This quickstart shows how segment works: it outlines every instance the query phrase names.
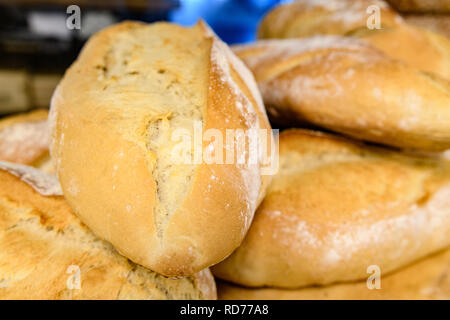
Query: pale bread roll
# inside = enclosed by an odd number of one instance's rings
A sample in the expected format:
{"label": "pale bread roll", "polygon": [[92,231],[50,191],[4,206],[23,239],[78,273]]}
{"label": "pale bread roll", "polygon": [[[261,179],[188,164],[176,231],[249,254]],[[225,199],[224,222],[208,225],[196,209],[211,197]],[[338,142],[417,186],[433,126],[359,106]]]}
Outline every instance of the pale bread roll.
{"label": "pale bread roll", "polygon": [[[258,89],[251,74],[240,60],[201,22],[190,28],[167,23],[148,24],[133,22],[126,22],[108,28],[96,34],[88,41],[79,57],[66,73],[52,99],[50,121],[52,128],[51,154],[66,198],[78,216],[101,238],[110,241],[118,251],[135,262],[167,276],[179,276],[192,274],[224,259],[240,244],[249,227],[255,210],[264,193],[270,177],[262,175],[262,162],[239,164],[235,160],[230,164],[200,162],[188,164],[174,162],[173,153],[180,142],[172,140],[174,132],[181,129],[191,134],[197,120],[202,126],[205,133],[211,128],[225,137],[227,129],[265,130],[269,141],[273,138]],[[226,146],[204,142],[203,153],[227,154]],[[258,139],[258,147],[264,142]]]}
{"label": "pale bread roll", "polygon": [[216,299],[215,283],[210,271],[206,269],[188,278],[168,279],[133,263],[117,253],[110,244],[97,238],[74,214],[62,196],[62,192],[56,177],[26,166],[4,162],[0,163],[0,299]]}
{"label": "pale bread roll", "polygon": [[50,159],[49,152],[49,136],[47,119],[48,115],[48,110],[37,110],[26,113],[7,117],[0,120],[0,160],[28,165],[35,167],[46,172],[52,172],[53,170]]}
{"label": "pale bread roll", "polygon": [[[357,37],[369,43],[389,56],[403,61],[423,71],[431,72],[446,78],[450,80],[450,41],[445,36],[404,23],[403,19],[385,4],[376,1],[334,0],[327,1],[319,0],[309,0],[307,1],[299,1],[279,6],[269,13],[262,21],[259,30],[259,39],[280,38],[301,38],[322,35],[336,35]],[[366,12],[370,5],[376,4],[380,9],[380,28],[368,27],[368,19],[370,27],[370,14]]]}
{"label": "pale bread roll", "polygon": [[[241,287],[218,280],[217,287],[219,299],[224,300],[343,300],[413,300],[427,300],[431,299],[436,300],[450,300],[450,249],[447,250],[433,255],[393,273],[381,276],[380,289],[368,289],[367,282],[363,281],[322,286],[310,287],[299,289],[287,289],[265,288],[258,289]],[[369,283],[373,286],[373,281]]]}
{"label": "pale bread roll", "polygon": [[450,81],[425,73],[418,69],[387,56],[363,42],[354,38],[336,37],[329,36],[300,39],[272,40],[262,40],[252,44],[235,46],[234,50],[253,72],[260,88],[267,109],[273,120],[278,123],[295,126],[306,122],[361,139],[397,147],[433,151],[441,151],[450,148]]}
{"label": "pale bread roll", "polygon": [[242,245],[229,258],[212,268],[215,276],[244,286],[259,287],[299,288],[305,286],[363,279],[367,278],[367,268],[375,264],[385,274],[450,245],[450,162],[438,157],[419,157],[367,146],[328,134],[298,129],[282,131],[279,138],[280,170],[274,178],[263,202],[258,209],[251,227]]}

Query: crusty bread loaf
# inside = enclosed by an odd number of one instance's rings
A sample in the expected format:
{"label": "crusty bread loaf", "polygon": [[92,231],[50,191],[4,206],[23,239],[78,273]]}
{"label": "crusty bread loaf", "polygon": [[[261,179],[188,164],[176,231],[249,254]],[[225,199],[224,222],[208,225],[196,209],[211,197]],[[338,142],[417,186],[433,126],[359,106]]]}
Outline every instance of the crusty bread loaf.
{"label": "crusty bread loaf", "polygon": [[345,35],[361,28],[367,28],[367,23],[370,16],[367,10],[370,6],[375,5],[380,8],[380,22],[382,28],[392,27],[402,23],[402,17],[393,10],[390,7],[386,2],[377,0],[302,0],[279,5],[265,16],[258,27],[258,38],[262,39],[277,38],[288,38],[307,37],[317,35]]}
{"label": "crusty bread loaf", "polygon": [[431,12],[450,13],[450,0],[387,0],[394,8],[403,12]]}
{"label": "crusty bread loaf", "polygon": [[26,166],[4,162],[0,163],[0,299],[214,299],[216,296],[214,280],[208,268],[189,278],[168,279],[133,263],[117,253],[110,244],[97,238],[75,216],[63,197],[56,177]]}
{"label": "crusty bread loaf", "polygon": [[450,14],[444,15],[446,14],[411,14],[405,16],[405,21],[410,24],[442,34],[448,38],[450,38]]}
{"label": "crusty bread loaf", "polygon": [[361,41],[351,38],[329,36],[303,39],[264,40],[248,45],[236,46],[234,50],[253,72],[260,88],[267,110],[275,122],[294,126],[307,122],[349,135],[353,137],[402,148],[410,148],[433,151],[450,149],[450,81],[425,73],[418,69],[387,56]]}
{"label": "crusty bread loaf", "polygon": [[28,113],[10,116],[0,120],[0,160],[30,165],[46,172],[51,172],[52,168],[48,151],[49,147],[49,135],[47,121],[48,112],[45,110],[36,110]]}
{"label": "crusty bread loaf", "polygon": [[367,268],[375,264],[385,274],[450,245],[450,162],[437,157],[416,157],[382,149],[368,147],[353,141],[322,133],[298,129],[291,129],[281,133],[279,138],[280,168],[269,187],[266,197],[258,209],[251,227],[243,243],[228,259],[213,267],[213,273],[219,278],[243,285],[254,287],[268,286],[286,288],[298,288],[304,286],[356,280],[367,278]]}
{"label": "crusty bread loaf", "polygon": [[428,257],[403,269],[387,275],[382,275],[380,284],[382,289],[369,289],[366,281],[330,285],[304,288],[300,289],[286,289],[266,288],[258,289],[246,288],[221,281],[217,283],[219,299],[228,300],[326,300],[371,300],[380,299],[385,300],[410,299],[435,299],[446,300],[450,299],[450,249]]}
{"label": "crusty bread loaf", "polygon": [[[402,19],[390,9],[388,5],[379,4],[379,8],[384,8],[381,12],[381,29],[374,28],[368,29],[366,21],[369,16],[366,12],[366,8],[374,1],[309,0],[295,2],[278,7],[262,21],[259,35],[259,39],[272,38],[300,38],[318,35],[327,35],[331,34],[357,37],[369,43],[386,54],[394,58],[399,59],[423,71],[435,73],[450,80],[450,40],[439,34],[404,23]],[[347,20],[353,22],[348,24]]]}
{"label": "crusty bread loaf", "polygon": [[[50,121],[52,128],[51,154],[66,198],[82,221],[88,225],[96,235],[111,242],[117,250],[135,262],[167,276],[179,276],[192,274],[224,259],[240,244],[249,226],[258,203],[263,197],[270,176],[262,176],[262,162],[240,164],[235,161],[228,164],[202,161],[198,163],[173,163],[173,152],[180,143],[173,140],[174,133],[181,129],[189,135],[193,133],[196,121],[202,125],[205,133],[210,129],[224,136],[227,129],[254,130],[266,130],[269,137],[273,138],[258,89],[251,74],[240,60],[201,22],[190,28],[164,23],[149,24],[126,22],[105,29],[91,38],[76,61],[65,74],[52,99]],[[203,143],[203,153],[227,154],[227,144]]]}

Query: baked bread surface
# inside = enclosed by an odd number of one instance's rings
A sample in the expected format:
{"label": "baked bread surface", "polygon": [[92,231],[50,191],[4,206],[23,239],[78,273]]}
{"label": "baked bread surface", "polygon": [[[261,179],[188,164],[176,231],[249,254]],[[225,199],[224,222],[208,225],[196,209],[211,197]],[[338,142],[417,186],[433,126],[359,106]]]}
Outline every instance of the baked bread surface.
{"label": "baked bread surface", "polygon": [[[298,1],[281,5],[270,12],[261,22],[258,35],[259,39],[282,38],[300,38],[323,35],[335,35],[356,37],[370,44],[391,57],[405,62],[425,72],[431,72],[450,80],[450,40],[442,35],[408,24],[384,2],[376,1],[332,0],[328,1],[316,0],[307,1]],[[380,28],[369,28],[371,16],[366,10],[372,5],[376,5],[380,10]]]}
{"label": "baked bread surface", "polygon": [[0,120],[0,160],[28,165],[38,168],[47,172],[52,172],[49,153],[49,136],[47,119],[48,115],[48,111],[44,110],[37,110],[26,113],[7,117]]}
{"label": "baked bread surface", "polygon": [[[192,274],[224,259],[240,244],[250,225],[256,206],[262,198],[270,177],[261,175],[261,162],[246,165],[211,163],[176,163],[173,154],[180,142],[172,140],[174,131],[182,129],[194,136],[195,121],[200,121],[204,132],[212,129],[226,137],[226,129],[265,129],[271,140],[271,131],[257,87],[251,74],[239,59],[201,22],[190,28],[167,23],[148,24],[133,22],[126,22],[105,29],[91,38],[74,64],[68,70],[53,96],[50,119],[52,130],[51,154],[66,198],[78,216],[101,238],[110,241],[118,251],[135,262],[167,276],[179,276]],[[226,154],[225,143],[221,146],[205,142],[202,151]],[[190,155],[195,152],[188,148]]]}
{"label": "baked bread surface", "polygon": [[450,148],[450,87],[449,81],[387,56],[364,42],[353,38],[328,36],[299,39],[261,40],[252,44],[236,46],[232,49],[244,61],[254,74],[262,94],[268,112],[275,123],[293,126],[308,123],[346,134],[356,138],[402,148],[408,148],[432,151],[442,151]]}
{"label": "baked bread surface", "polygon": [[435,74],[446,79],[450,79],[450,40],[445,36],[429,30],[407,24],[403,24],[392,28],[388,28],[380,30],[369,30],[365,28],[355,31],[352,35],[368,43],[389,56],[404,62],[422,71]]}
{"label": "baked bread surface", "polygon": [[[62,196],[62,192],[56,177],[29,167],[0,161],[0,299],[216,299],[215,283],[210,271],[206,269],[190,277],[177,279],[169,279],[133,263],[122,256],[108,243],[99,239],[78,219]],[[80,282],[75,277],[78,269]]]}
{"label": "baked bread surface", "polygon": [[[226,300],[336,300],[404,300],[422,300],[426,299],[441,300],[446,300],[450,299],[450,250],[448,249],[430,256],[397,271],[386,275],[381,275],[380,289],[369,289],[366,281],[355,282],[336,284],[325,286],[318,286],[299,289],[288,289],[266,288],[257,289],[253,288],[246,288],[222,281],[217,282],[219,300]],[[367,273],[367,278],[371,275]]]}
{"label": "baked bread surface", "polygon": [[382,28],[386,28],[396,26],[402,23],[402,17],[391,8],[386,2],[377,0],[302,0],[280,5],[271,10],[263,19],[258,28],[258,38],[262,39],[279,38],[287,38],[306,37],[318,35],[345,35],[361,28],[367,28],[367,24],[370,14],[366,12],[370,6],[376,5],[380,10],[380,22]]}
{"label": "baked bread surface", "polygon": [[298,129],[291,129],[280,133],[280,170],[273,180],[266,197],[258,209],[251,227],[243,243],[228,259],[213,267],[213,273],[218,277],[244,286],[259,287],[297,288],[317,284],[321,285],[368,278],[367,268],[373,265],[378,266],[383,274],[393,271],[425,256],[450,246],[450,163],[440,157],[419,157],[366,146],[353,141],[323,133]]}

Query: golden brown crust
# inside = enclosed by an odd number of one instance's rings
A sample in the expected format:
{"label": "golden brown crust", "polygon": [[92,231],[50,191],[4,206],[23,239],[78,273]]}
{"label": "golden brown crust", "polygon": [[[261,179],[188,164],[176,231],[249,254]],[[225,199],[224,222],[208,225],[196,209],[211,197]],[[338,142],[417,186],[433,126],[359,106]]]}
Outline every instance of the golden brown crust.
{"label": "golden brown crust", "polygon": [[49,164],[49,139],[47,122],[48,110],[37,110],[28,113],[11,116],[0,120],[0,161],[6,161],[29,165],[45,170],[47,172],[51,172],[51,167]]}
{"label": "golden brown crust", "polygon": [[252,44],[234,47],[234,51],[238,54],[254,73],[269,113],[275,121],[295,125],[307,122],[349,135],[356,138],[398,147],[435,151],[450,149],[450,84],[447,80],[428,74],[385,55],[365,43],[352,38],[332,37],[315,37],[306,39],[264,40]]}
{"label": "golden brown crust", "polygon": [[328,134],[292,129],[280,133],[280,169],[273,181],[262,204],[258,209],[251,227],[243,243],[228,259],[213,267],[213,272],[217,277],[242,285],[256,287],[267,286],[287,288],[298,288],[304,286],[365,279],[367,267],[377,265],[386,273],[406,265],[413,261],[450,245],[450,163],[439,158],[421,158],[370,147]]}
{"label": "golden brown crust", "polygon": [[420,70],[426,72],[430,72],[450,80],[450,40],[444,36],[431,31],[405,24],[393,28],[389,28],[378,31],[363,29],[353,35],[370,44],[390,57],[403,61]]}
{"label": "golden brown crust", "polygon": [[281,5],[270,11],[262,21],[258,29],[258,39],[309,37],[317,35],[345,35],[361,28],[367,28],[367,21],[370,15],[367,12],[368,7],[372,5],[377,5],[380,9],[381,21],[381,27],[383,28],[396,26],[402,22],[401,16],[391,9],[386,2],[377,0],[303,0]]}
{"label": "golden brown crust", "polygon": [[[0,259],[0,299],[216,299],[214,278],[207,269],[191,277],[175,280],[171,280],[136,265],[120,255],[107,243],[97,238],[77,219],[68,205],[60,195],[52,195],[57,188],[50,182],[55,180],[51,176],[30,167],[14,165],[10,167],[3,161],[0,171]],[[69,289],[68,284],[77,267],[80,269],[81,288]],[[40,184],[39,192],[35,188],[35,181],[47,181],[46,186]],[[76,279],[72,283],[76,285]]]}
{"label": "golden brown crust", "polygon": [[257,289],[245,288],[221,281],[217,282],[219,299],[224,300],[326,300],[370,300],[381,299],[385,300],[410,299],[434,299],[446,300],[450,299],[450,250],[447,250],[433,255],[393,273],[381,277],[381,289],[368,289],[366,281],[338,284],[326,286],[312,287],[300,289],[281,289],[269,288]]}
{"label": "golden brown crust", "polygon": [[257,204],[262,197],[269,179],[261,176],[260,164],[246,166],[213,164],[187,165],[174,165],[167,160],[171,143],[165,135],[178,128],[190,127],[194,120],[202,121],[204,131],[214,127],[224,135],[226,129],[270,128],[252,75],[224,44],[202,22],[191,28],[164,23],[148,24],[126,22],[108,28],[93,36],[64,77],[52,98],[51,124],[53,128],[52,154],[66,198],[79,216],[98,236],[111,242],[120,252],[134,261],[162,274],[176,276],[192,274],[225,258],[240,244],[248,228]]}
{"label": "golden brown crust", "polygon": [[432,14],[411,14],[405,16],[405,21],[410,24],[442,34],[448,38],[450,38],[450,15]]}

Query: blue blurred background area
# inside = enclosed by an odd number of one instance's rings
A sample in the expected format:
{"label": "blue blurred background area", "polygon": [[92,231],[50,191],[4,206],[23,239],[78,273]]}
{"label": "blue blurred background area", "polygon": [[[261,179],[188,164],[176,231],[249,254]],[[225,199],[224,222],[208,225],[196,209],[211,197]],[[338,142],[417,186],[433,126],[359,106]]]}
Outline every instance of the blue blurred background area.
{"label": "blue blurred background area", "polygon": [[169,19],[174,22],[184,25],[192,25],[200,18],[204,19],[221,38],[226,42],[230,44],[248,42],[254,40],[256,34],[257,26],[262,17],[273,7],[282,2],[288,2],[284,0],[180,0],[180,6],[169,14]]}

